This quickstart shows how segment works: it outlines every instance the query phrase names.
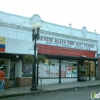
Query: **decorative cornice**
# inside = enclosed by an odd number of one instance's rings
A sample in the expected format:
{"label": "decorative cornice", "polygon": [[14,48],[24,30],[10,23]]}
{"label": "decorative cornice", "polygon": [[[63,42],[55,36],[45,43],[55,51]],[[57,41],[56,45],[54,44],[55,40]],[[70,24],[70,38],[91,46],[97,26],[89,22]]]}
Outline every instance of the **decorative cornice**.
{"label": "decorative cornice", "polygon": [[29,27],[27,27],[19,25],[8,23],[0,22],[0,26],[3,26],[12,28],[16,28],[20,29],[27,30],[31,31],[31,28]]}
{"label": "decorative cornice", "polygon": [[42,30],[39,32],[46,34],[53,35],[54,36],[58,36],[66,38],[79,40],[84,41],[86,41],[94,43],[98,43],[98,40],[89,39],[85,38],[79,37],[74,36],[65,34],[52,32],[43,30]]}
{"label": "decorative cornice", "polygon": [[[98,43],[98,40],[89,39],[80,37],[77,37],[70,34],[71,35],[66,34],[58,33],[48,31],[42,30],[40,30],[40,33],[51,35],[56,36],[65,37],[63,38],[67,37],[66,38],[74,39],[78,40],[91,42],[96,43]],[[0,26],[4,26],[14,28],[18,28],[19,29],[31,31],[31,27],[27,27],[19,25],[17,25],[9,23],[0,22]],[[30,26],[31,26],[31,25],[30,24]]]}

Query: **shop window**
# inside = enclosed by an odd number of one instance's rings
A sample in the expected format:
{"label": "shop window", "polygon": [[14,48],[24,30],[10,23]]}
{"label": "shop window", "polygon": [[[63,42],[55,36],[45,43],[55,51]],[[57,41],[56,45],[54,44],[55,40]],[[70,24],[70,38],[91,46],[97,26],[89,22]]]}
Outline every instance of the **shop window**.
{"label": "shop window", "polygon": [[43,64],[44,63],[39,63],[39,69],[38,73],[39,77],[59,77],[59,60],[54,59],[50,59],[48,60]]}
{"label": "shop window", "polygon": [[41,77],[49,77],[49,72],[50,74],[49,68],[49,64],[45,63],[39,63],[38,70],[38,75],[39,79]]}
{"label": "shop window", "polygon": [[51,59],[50,62],[50,77],[59,77],[59,61],[55,59]]}
{"label": "shop window", "polygon": [[85,73],[86,75],[86,66],[88,66],[89,65],[87,61],[86,60],[84,65],[84,61],[80,61],[79,63],[80,69],[80,73],[83,74]]}
{"label": "shop window", "polygon": [[[49,58],[48,63],[44,63],[43,65],[43,63],[39,63],[39,71],[38,72],[39,78],[42,77],[48,77],[52,78],[55,77],[59,77],[59,60],[55,59],[50,59]],[[77,66],[77,61],[75,60],[62,60],[61,63],[61,77],[77,77],[77,68],[78,64]]]}
{"label": "shop window", "polygon": [[23,62],[22,71],[22,77],[31,77],[32,75],[32,64],[24,64]]}
{"label": "shop window", "polygon": [[61,65],[61,77],[77,77],[77,61],[73,60],[74,61],[70,60],[62,60]]}

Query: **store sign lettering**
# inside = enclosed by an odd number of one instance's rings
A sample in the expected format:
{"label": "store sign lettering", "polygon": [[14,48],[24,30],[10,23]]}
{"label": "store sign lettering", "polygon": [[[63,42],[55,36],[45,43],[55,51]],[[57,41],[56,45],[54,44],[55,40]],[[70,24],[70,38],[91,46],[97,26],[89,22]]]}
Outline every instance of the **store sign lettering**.
{"label": "store sign lettering", "polygon": [[81,49],[88,50],[97,51],[97,46],[93,44],[84,43],[80,42],[78,42],[67,40],[58,39],[54,38],[41,36],[38,43],[50,45],[58,46],[72,48]]}

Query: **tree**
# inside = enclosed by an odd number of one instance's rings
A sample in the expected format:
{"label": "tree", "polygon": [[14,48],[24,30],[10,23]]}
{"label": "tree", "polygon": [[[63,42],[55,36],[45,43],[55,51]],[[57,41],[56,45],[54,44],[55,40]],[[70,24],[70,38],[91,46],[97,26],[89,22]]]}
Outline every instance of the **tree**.
{"label": "tree", "polygon": [[[32,55],[26,54],[23,56],[23,60],[25,64],[32,64],[34,61],[34,57]],[[40,62],[45,63],[46,57],[42,55],[38,55],[37,59],[39,63]]]}
{"label": "tree", "polygon": [[34,61],[34,57],[32,55],[26,54],[23,56],[23,60],[25,64],[32,64]]}
{"label": "tree", "polygon": [[38,55],[37,60],[38,58],[38,62],[40,62],[45,63],[46,57],[42,55]]}

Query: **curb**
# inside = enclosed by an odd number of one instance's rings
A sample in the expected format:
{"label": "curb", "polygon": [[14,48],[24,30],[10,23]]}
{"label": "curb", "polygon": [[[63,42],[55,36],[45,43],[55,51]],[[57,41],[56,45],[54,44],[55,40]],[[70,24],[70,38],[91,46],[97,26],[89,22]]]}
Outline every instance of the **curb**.
{"label": "curb", "polygon": [[14,97],[26,95],[36,95],[44,93],[54,92],[61,91],[69,91],[77,89],[89,88],[94,87],[100,87],[100,84],[96,85],[94,85],[82,86],[76,87],[64,88],[52,90],[42,90],[44,91],[41,90],[28,92],[24,93],[26,92],[13,94],[6,95],[8,94],[2,94],[4,95],[0,96],[0,98],[5,98]]}

